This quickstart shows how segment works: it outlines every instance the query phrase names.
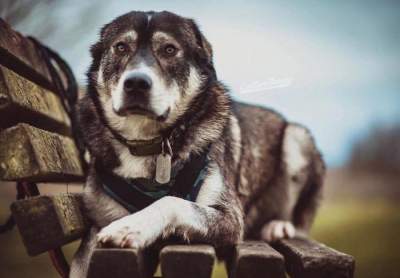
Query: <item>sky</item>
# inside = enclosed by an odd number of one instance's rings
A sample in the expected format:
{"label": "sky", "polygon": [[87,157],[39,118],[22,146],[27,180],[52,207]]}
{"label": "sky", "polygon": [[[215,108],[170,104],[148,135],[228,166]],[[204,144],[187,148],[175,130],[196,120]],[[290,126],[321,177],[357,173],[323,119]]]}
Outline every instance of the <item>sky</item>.
{"label": "sky", "polygon": [[[42,36],[45,43],[60,52],[73,69],[79,82],[86,84],[85,73],[90,63],[89,46],[97,40],[100,27],[117,16],[133,10],[167,10],[195,19],[213,47],[215,64],[218,76],[230,89],[234,98],[241,101],[262,105],[278,111],[290,120],[307,126],[312,132],[329,166],[342,166],[349,158],[353,144],[368,133],[375,126],[400,124],[400,1],[341,0],[331,1],[310,0],[304,1],[116,1],[95,1],[64,1],[38,6],[32,11],[32,15],[14,27],[24,33]],[[56,31],[49,34],[40,34],[41,27],[49,22],[55,23]]]}

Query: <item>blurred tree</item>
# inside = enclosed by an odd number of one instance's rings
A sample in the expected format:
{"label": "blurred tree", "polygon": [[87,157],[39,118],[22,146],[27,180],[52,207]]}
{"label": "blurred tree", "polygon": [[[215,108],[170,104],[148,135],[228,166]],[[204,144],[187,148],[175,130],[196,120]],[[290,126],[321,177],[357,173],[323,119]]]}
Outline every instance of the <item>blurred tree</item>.
{"label": "blurred tree", "polygon": [[25,0],[2,0],[0,3],[0,16],[10,24],[15,26],[19,22],[25,19],[32,11],[35,6],[41,5],[44,3],[49,3],[53,0],[39,0],[35,1]]}
{"label": "blurred tree", "polygon": [[388,127],[377,127],[372,129],[368,135],[355,144],[352,153],[350,161],[350,167],[355,170],[362,170],[380,172],[386,174],[400,174],[400,125]]}
{"label": "blurred tree", "polygon": [[70,47],[76,44],[80,36],[87,33],[89,28],[92,27],[90,23],[94,23],[96,19],[96,13],[93,12],[93,7],[97,1],[83,1],[85,2],[46,0],[0,0],[0,17],[10,24],[15,29],[27,35],[32,35],[51,46],[55,46]]}
{"label": "blurred tree", "polygon": [[[33,1],[29,0],[0,0],[0,16],[13,27],[19,29],[16,27],[27,24],[32,23],[32,20],[36,17],[35,21],[43,21],[43,16],[38,16],[41,11],[48,9],[51,4],[56,2],[53,0],[37,0]],[[34,35],[40,39],[44,39],[54,31],[54,22],[49,21],[45,24],[41,24],[41,28],[39,28],[37,34]]]}
{"label": "blurred tree", "polygon": [[0,0],[0,17],[6,21],[16,30],[27,36],[32,36],[59,53],[70,65],[74,71],[79,82],[83,83],[85,79],[84,73],[90,62],[88,47],[97,39],[97,31],[103,22],[102,8],[106,2],[105,0],[90,0],[86,1],[72,0]]}

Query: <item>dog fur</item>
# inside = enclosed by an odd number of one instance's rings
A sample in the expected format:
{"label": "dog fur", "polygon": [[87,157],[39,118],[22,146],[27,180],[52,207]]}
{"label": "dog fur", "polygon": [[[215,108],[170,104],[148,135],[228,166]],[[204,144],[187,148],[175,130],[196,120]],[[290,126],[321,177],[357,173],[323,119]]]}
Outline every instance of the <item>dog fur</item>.
{"label": "dog fur", "polygon": [[[84,208],[93,225],[90,232],[85,237],[72,263],[70,277],[86,277],[90,253],[99,244],[118,247],[132,247],[142,249],[152,246],[160,239],[177,238],[190,243],[208,243],[223,251],[244,239],[257,239],[272,241],[286,237],[292,237],[299,232],[307,232],[311,226],[320,197],[325,166],[308,130],[300,125],[288,122],[279,114],[269,109],[236,102],[231,99],[227,89],[217,78],[212,59],[212,48],[193,20],[182,17],[169,12],[131,12],[116,19],[103,27],[99,40],[91,49],[93,61],[88,73],[88,90],[79,102],[79,116],[83,134],[91,156],[91,166],[84,193]],[[130,140],[148,140],[168,133],[173,151],[172,167],[177,167],[189,160],[191,154],[200,153],[209,147],[207,168],[204,183],[195,202],[169,196],[162,198],[137,213],[131,214],[116,201],[103,192],[94,166],[97,162],[104,168],[124,178],[154,178],[156,156],[133,156],[125,145],[115,138],[111,130]],[[144,74],[152,80],[152,86],[145,104],[140,107],[140,112],[128,110],[123,81],[136,73]]]}

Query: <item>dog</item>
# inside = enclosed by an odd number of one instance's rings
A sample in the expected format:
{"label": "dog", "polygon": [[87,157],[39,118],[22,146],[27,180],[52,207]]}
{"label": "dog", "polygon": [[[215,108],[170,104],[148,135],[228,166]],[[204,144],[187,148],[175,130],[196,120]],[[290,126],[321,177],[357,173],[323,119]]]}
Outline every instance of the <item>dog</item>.
{"label": "dog", "polygon": [[325,169],[324,163],[309,131],[299,124],[288,122],[278,113],[266,108],[245,104],[232,100],[227,89],[218,79],[213,63],[212,47],[193,20],[168,12],[141,12],[133,11],[117,18],[102,28],[99,41],[91,47],[92,63],[88,71],[88,89],[79,101],[79,120],[84,139],[90,154],[90,168],[83,196],[83,207],[93,226],[84,239],[72,262],[71,277],[86,277],[89,259],[96,245],[144,250],[161,241],[174,238],[188,243],[205,243],[213,245],[217,251],[228,249],[244,239],[255,239],[270,242],[308,232],[313,221],[321,194]]}

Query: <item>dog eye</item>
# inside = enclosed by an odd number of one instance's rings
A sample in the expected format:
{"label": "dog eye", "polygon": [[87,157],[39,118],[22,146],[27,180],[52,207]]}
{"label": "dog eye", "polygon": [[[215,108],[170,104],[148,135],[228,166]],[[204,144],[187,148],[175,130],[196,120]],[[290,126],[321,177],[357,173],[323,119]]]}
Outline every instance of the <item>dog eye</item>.
{"label": "dog eye", "polygon": [[164,51],[167,56],[172,56],[176,54],[177,50],[177,49],[174,45],[170,44],[168,44],[164,47]]}
{"label": "dog eye", "polygon": [[115,46],[116,51],[121,54],[125,53],[128,50],[128,46],[123,42],[118,42]]}

